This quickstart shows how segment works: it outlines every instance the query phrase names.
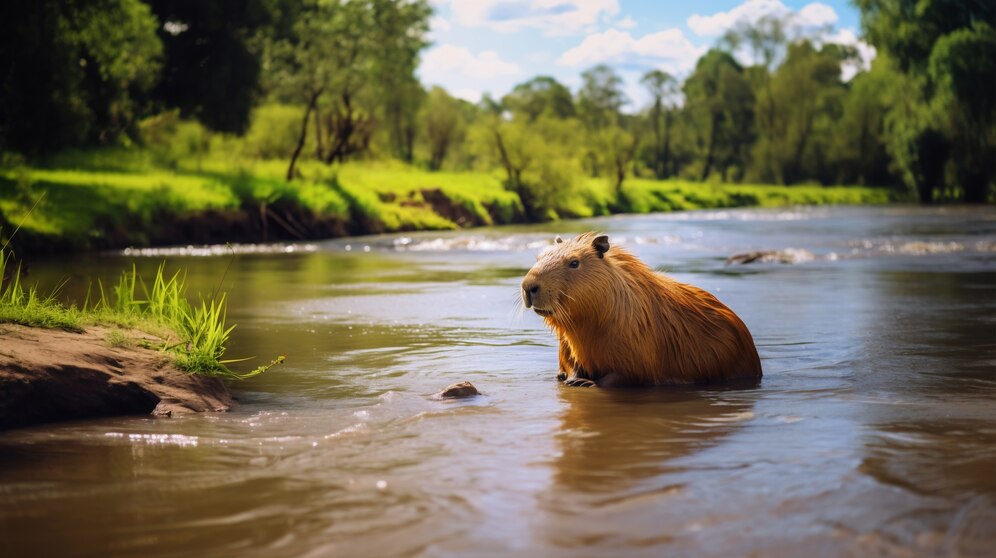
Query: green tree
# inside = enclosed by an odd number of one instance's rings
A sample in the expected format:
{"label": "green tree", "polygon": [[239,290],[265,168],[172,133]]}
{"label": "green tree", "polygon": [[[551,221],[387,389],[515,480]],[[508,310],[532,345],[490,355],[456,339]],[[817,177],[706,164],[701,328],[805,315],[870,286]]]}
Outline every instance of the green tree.
{"label": "green tree", "polygon": [[8,3],[0,21],[0,75],[4,76],[0,89],[0,147],[30,153],[50,152],[61,148],[96,143],[108,143],[132,128],[141,111],[142,99],[156,82],[163,47],[156,36],[157,23],[148,6],[136,0],[103,0],[81,1],[37,0]]}
{"label": "green tree", "polygon": [[[242,134],[247,129],[251,111],[260,95],[261,66],[258,36],[269,32],[280,12],[276,0],[213,0],[209,2],[194,0],[146,0],[159,21],[158,34],[164,48],[164,62],[160,80],[153,94],[161,109],[173,107],[180,109],[183,116],[196,118],[205,125],[215,130]],[[280,8],[287,10],[293,6],[288,0]]]}
{"label": "green tree", "polygon": [[652,70],[643,75],[641,81],[653,98],[649,116],[653,135],[652,155],[653,159],[652,167],[656,178],[663,179],[669,176],[671,148],[671,132],[674,118],[675,106],[675,97],[678,92],[678,82],[673,76],[660,70]]}
{"label": "green tree", "polygon": [[897,92],[893,86],[898,77],[887,69],[888,61],[882,56],[873,62],[872,71],[859,73],[851,80],[849,90],[844,98],[841,116],[831,130],[831,144],[829,156],[836,169],[835,182],[840,183],[856,183],[864,185],[892,185],[896,181],[890,169],[892,162],[888,150],[885,118],[890,106],[898,101],[895,97]]}
{"label": "green tree", "polygon": [[429,93],[424,109],[423,123],[429,152],[429,168],[436,171],[441,168],[454,143],[458,142],[464,131],[465,121],[461,107],[461,101],[452,97],[443,89],[435,86]]}
{"label": "green tree", "polygon": [[[287,173],[288,180],[293,178],[295,164],[303,148],[309,126],[315,130],[316,157],[326,163],[341,162],[353,154],[367,150],[374,132],[378,113],[384,114],[389,121],[388,128],[402,157],[410,158],[415,134],[415,104],[412,100],[417,84],[412,76],[418,52],[424,47],[425,17],[424,2],[407,2],[383,0],[311,0],[301,5],[300,13],[287,35],[267,42],[267,66],[271,90],[278,99],[305,105],[299,138],[292,154]],[[407,35],[405,40],[383,36],[382,24],[393,34]],[[397,48],[385,47],[385,42]]]}
{"label": "green tree", "polygon": [[905,96],[891,108],[887,117],[891,151],[907,184],[917,192],[923,202],[932,202],[936,191],[946,186],[958,186],[966,202],[983,202],[991,196],[996,182],[996,136],[996,3],[983,0],[856,0],[862,14],[862,25],[870,41],[893,61],[905,87]]}
{"label": "green tree", "polygon": [[818,179],[830,183],[834,178],[827,159],[834,124],[841,115],[846,89],[841,80],[841,62],[851,52],[830,43],[817,50],[807,39],[789,45],[785,61],[776,71],[771,81],[771,96],[780,110],[761,119],[761,134],[754,148],[754,166],[756,177],[762,181],[790,184],[809,179]]}
{"label": "green tree", "polygon": [[753,140],[754,98],[753,92],[742,68],[729,53],[714,48],[700,58],[693,73],[684,84],[687,108],[699,133],[697,143],[701,152],[702,165],[699,177],[704,182],[714,170],[719,169],[722,180],[727,181],[730,167],[736,167],[739,175],[748,162],[748,150]]}
{"label": "green tree", "polygon": [[393,153],[406,162],[412,162],[417,129],[419,109],[425,98],[425,92],[415,74],[420,52],[428,46],[427,35],[429,30],[428,21],[431,10],[426,0],[372,0],[370,6],[372,13],[372,28],[367,31],[372,34],[371,64],[377,97],[381,100],[381,115],[388,132]]}
{"label": "green tree", "polygon": [[[742,20],[724,34],[721,43],[732,53],[747,51],[751,55],[753,66],[746,68],[746,73],[756,97],[755,110],[757,133],[761,142],[771,142],[777,133],[777,120],[781,107],[776,99],[772,85],[772,74],[776,64],[784,58],[788,42],[787,29],[790,23],[788,19],[772,15],[766,15],[755,21]],[[762,149],[759,155],[764,159],[752,161],[752,165],[759,165],[766,169],[775,168],[772,149]]]}
{"label": "green tree", "polygon": [[569,213],[565,203],[581,180],[582,170],[575,156],[579,141],[583,134],[580,124],[575,119],[558,119],[551,116],[542,116],[532,122],[521,119],[508,120],[496,114],[488,114],[476,128],[477,143],[483,146],[490,159],[506,172],[505,187],[517,194],[522,204],[527,221],[549,220],[556,219],[563,213]]}
{"label": "green tree", "polygon": [[502,99],[503,105],[515,115],[522,115],[530,121],[534,121],[542,115],[546,115],[562,119],[576,117],[576,112],[573,99],[568,88],[551,77],[547,76],[537,76],[526,82],[516,85],[514,89]]}
{"label": "green tree", "polygon": [[595,130],[619,123],[621,106],[627,101],[622,89],[622,80],[610,66],[600,64],[582,73],[582,85],[577,96],[577,106],[579,115],[582,121],[589,130]]}

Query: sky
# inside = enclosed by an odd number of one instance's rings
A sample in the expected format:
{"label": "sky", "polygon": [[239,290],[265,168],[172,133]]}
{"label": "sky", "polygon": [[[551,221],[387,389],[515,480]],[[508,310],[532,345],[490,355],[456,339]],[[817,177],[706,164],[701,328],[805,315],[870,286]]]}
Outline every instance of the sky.
{"label": "sky", "polygon": [[[539,75],[549,75],[576,91],[581,82],[580,73],[601,62],[610,65],[625,80],[624,90],[630,102],[623,110],[640,110],[649,100],[638,80],[645,72],[657,67],[681,79],[690,73],[699,57],[728,29],[741,20],[754,21],[767,14],[791,16],[798,28],[808,32],[821,28],[827,40],[857,46],[865,68],[874,56],[874,48],[860,41],[859,11],[846,0],[799,1],[789,0],[705,0],[688,1],[640,0],[430,0],[435,12],[430,23],[431,46],[423,53],[418,73],[425,86],[440,85],[456,96],[476,103],[485,92],[499,99],[516,85]],[[856,66],[842,68],[844,79],[849,79],[857,70]],[[737,53],[744,63],[750,63],[748,52]]]}

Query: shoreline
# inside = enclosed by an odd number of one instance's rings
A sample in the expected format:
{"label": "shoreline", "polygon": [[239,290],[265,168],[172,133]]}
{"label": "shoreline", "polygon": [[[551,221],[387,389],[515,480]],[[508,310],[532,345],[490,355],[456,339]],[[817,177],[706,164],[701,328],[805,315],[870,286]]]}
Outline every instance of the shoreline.
{"label": "shoreline", "polygon": [[508,189],[497,173],[480,171],[432,172],[410,166],[372,162],[345,163],[330,169],[315,163],[301,168],[305,175],[291,183],[274,174],[275,162],[260,162],[243,168],[219,160],[198,169],[120,168],[115,170],[34,168],[0,169],[0,243],[7,243],[21,256],[194,244],[254,243],[319,240],[382,233],[467,229],[481,226],[532,223],[620,214],[641,214],[702,209],[812,205],[876,205],[907,201],[909,196],[884,188],[862,186],[772,185],[692,182],[680,179],[627,178],[619,191],[603,178],[588,177],[578,181],[553,201],[544,213],[528,218],[519,194]]}
{"label": "shoreline", "polygon": [[232,407],[232,397],[221,378],[183,372],[174,365],[168,355],[149,347],[164,343],[162,339],[138,330],[117,328],[99,325],[89,326],[82,333],[5,323],[1,323],[0,331],[0,431],[54,422],[128,415],[142,415],[165,417],[198,412],[224,412]]}

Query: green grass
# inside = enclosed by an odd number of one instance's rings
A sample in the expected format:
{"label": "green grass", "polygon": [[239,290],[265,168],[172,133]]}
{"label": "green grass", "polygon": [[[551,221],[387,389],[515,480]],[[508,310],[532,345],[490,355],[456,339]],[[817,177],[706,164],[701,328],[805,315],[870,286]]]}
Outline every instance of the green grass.
{"label": "green grass", "polygon": [[630,179],[623,183],[623,191],[631,213],[642,213],[714,208],[754,206],[759,207],[773,207],[803,205],[842,205],[883,204],[895,200],[895,194],[886,189],[852,186],[793,186],[726,184],[704,184],[677,180],[659,181],[643,179]]}
{"label": "green grass", "polygon": [[[292,182],[285,181],[286,161],[210,156],[164,166],[151,152],[140,149],[111,148],[83,151],[69,151],[31,166],[15,162],[0,168],[0,238],[23,223],[16,246],[35,251],[92,249],[101,247],[187,241],[171,237],[185,221],[199,228],[197,217],[208,212],[250,220],[269,208],[322,219],[337,219],[356,232],[453,229],[462,226],[500,224],[521,220],[522,206],[516,195],[504,188],[501,172],[431,172],[396,162],[369,161],[330,166],[306,159],[299,164],[300,176]],[[881,188],[715,184],[628,178],[623,185],[624,200],[617,200],[607,179],[587,178],[559,198],[557,212],[561,217],[587,217],[621,210],[638,213],[725,207],[884,203],[896,200],[894,193]],[[441,192],[445,209],[438,213],[427,194],[438,203]],[[215,236],[224,236],[226,229],[221,228]],[[245,238],[216,238],[239,241]],[[29,211],[40,198],[37,209]]]}
{"label": "green grass", "polygon": [[[0,288],[0,323],[13,323],[40,328],[58,328],[81,333],[87,325],[112,325],[144,331],[164,339],[159,349],[170,356],[178,368],[190,372],[232,380],[252,377],[283,361],[283,357],[241,375],[233,371],[226,365],[237,361],[223,359],[231,333],[235,326],[226,324],[225,294],[194,304],[188,302],[184,277],[178,271],[168,277],[163,266],[159,266],[151,287],[147,287],[134,269],[121,275],[119,282],[110,289],[110,295],[99,282],[93,300],[88,296],[82,307],[65,306],[58,302],[54,293],[47,296],[40,295],[35,287],[26,288],[22,285],[20,268],[12,269],[6,282]],[[113,330],[105,340],[114,347],[126,343],[121,331]],[[4,251],[0,251],[0,277],[8,277],[7,268],[10,260]]]}

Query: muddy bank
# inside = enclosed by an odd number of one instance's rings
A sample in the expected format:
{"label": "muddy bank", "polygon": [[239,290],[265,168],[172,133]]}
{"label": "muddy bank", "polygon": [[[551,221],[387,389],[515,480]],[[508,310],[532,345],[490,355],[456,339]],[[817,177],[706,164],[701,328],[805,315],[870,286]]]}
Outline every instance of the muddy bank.
{"label": "muddy bank", "polygon": [[[105,250],[132,247],[150,247],[195,244],[253,243],[277,241],[314,240],[378,232],[370,223],[347,219],[337,215],[320,215],[308,209],[289,203],[261,204],[249,207],[181,213],[158,212],[147,222],[137,215],[109,215],[99,216],[87,237],[41,234],[22,229],[10,242],[10,247],[18,254],[42,255],[81,251]],[[2,230],[13,230],[14,226],[0,215],[0,227],[7,226]]]}
{"label": "muddy bank", "polygon": [[[70,252],[170,246],[194,244],[239,244],[315,240],[390,232],[395,231],[376,218],[359,210],[357,201],[350,209],[349,215],[321,214],[286,199],[273,202],[246,202],[237,208],[179,213],[158,210],[150,218],[134,214],[107,214],[97,216],[93,227],[86,236],[75,236],[43,234],[23,229],[10,241],[10,247],[18,254],[38,256]],[[413,198],[420,197],[418,201],[382,197],[381,202],[426,208],[461,228],[522,221],[521,214],[502,215],[496,208],[484,206],[492,222],[476,214],[458,200],[451,199],[439,189],[425,189],[409,193]],[[18,228],[0,212],[0,232]],[[402,226],[399,230],[415,230],[415,227]]]}
{"label": "muddy bank", "polygon": [[226,411],[231,405],[230,394],[221,379],[188,374],[174,367],[168,358],[157,350],[141,347],[146,343],[153,345],[162,342],[154,336],[133,330],[92,327],[82,334],[0,323],[0,430],[58,421],[132,414],[167,416],[191,412]]}

